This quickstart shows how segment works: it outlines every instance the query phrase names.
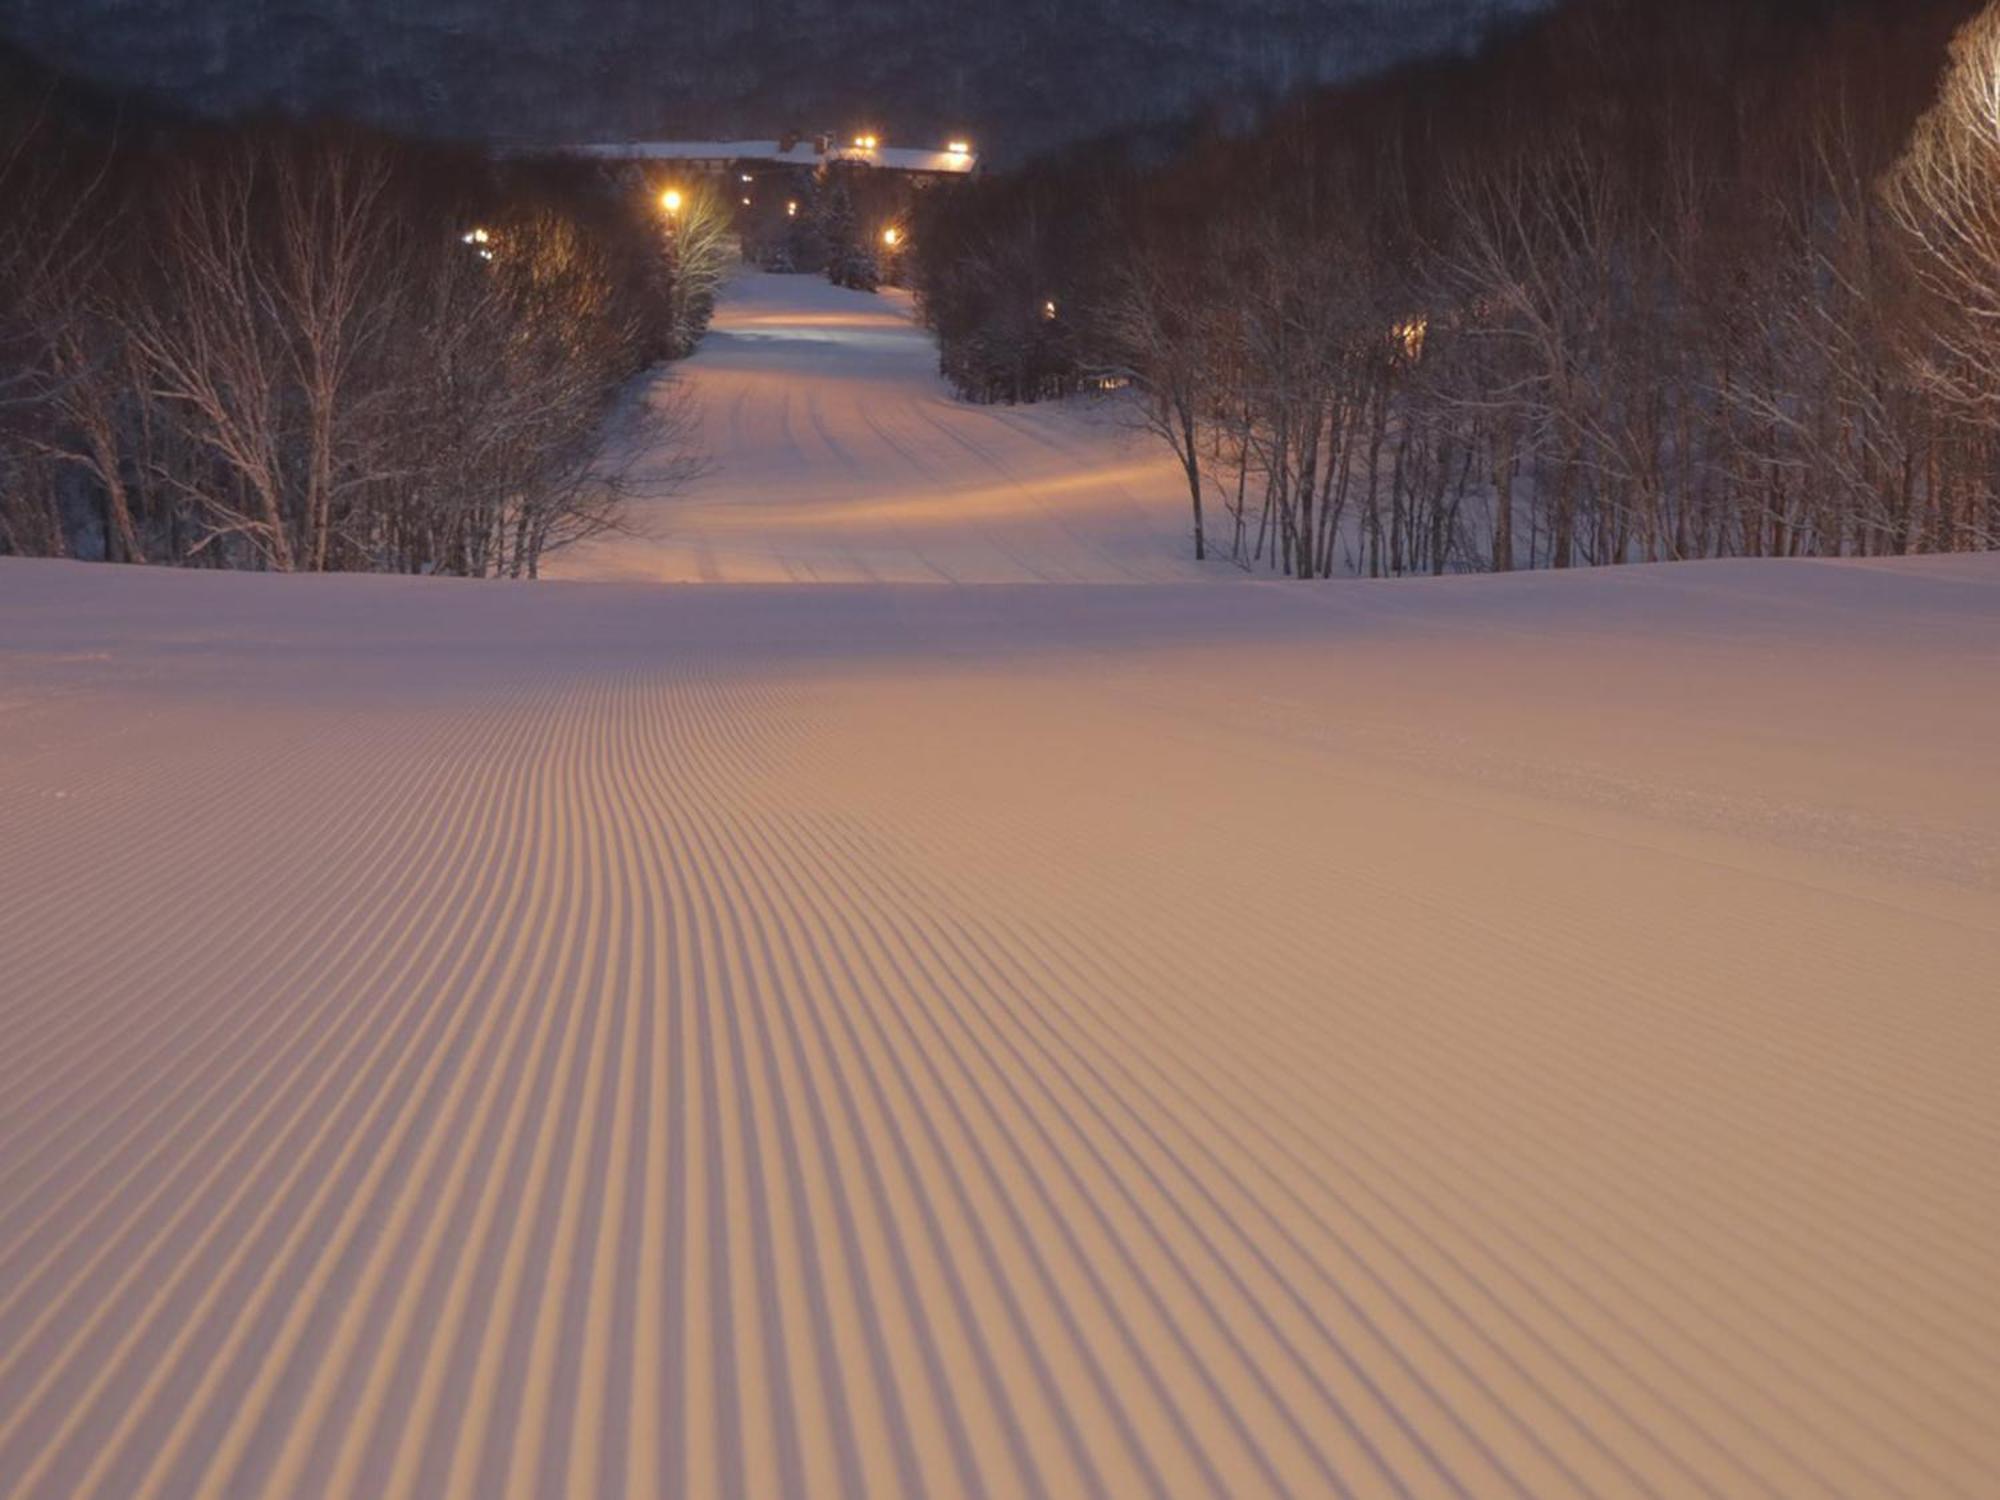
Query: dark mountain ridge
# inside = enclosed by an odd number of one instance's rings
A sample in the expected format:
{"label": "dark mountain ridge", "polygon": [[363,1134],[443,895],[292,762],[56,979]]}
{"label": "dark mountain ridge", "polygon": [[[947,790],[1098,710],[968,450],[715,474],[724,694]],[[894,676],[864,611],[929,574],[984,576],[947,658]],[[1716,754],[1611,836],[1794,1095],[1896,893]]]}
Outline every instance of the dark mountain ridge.
{"label": "dark mountain ridge", "polygon": [[725,135],[865,124],[909,140],[965,132],[1014,157],[1114,128],[1173,119],[1205,106],[1249,111],[1304,86],[1366,74],[1407,58],[1468,49],[1502,20],[1536,9],[1544,0],[1025,0],[1003,5],[943,0],[229,0],[0,0],[0,31],[58,68],[120,89],[140,90],[212,115],[262,110],[339,115],[430,135],[518,143],[675,133]]}

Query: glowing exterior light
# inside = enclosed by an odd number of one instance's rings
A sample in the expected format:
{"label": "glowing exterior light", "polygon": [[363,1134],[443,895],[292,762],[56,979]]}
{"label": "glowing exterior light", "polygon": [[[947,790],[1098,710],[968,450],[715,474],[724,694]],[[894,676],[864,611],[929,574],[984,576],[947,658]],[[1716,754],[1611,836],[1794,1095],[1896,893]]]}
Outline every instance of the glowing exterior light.
{"label": "glowing exterior light", "polygon": [[786,206],[786,213],[788,217],[796,217],[798,206],[796,200],[788,200]]}
{"label": "glowing exterior light", "polygon": [[947,144],[947,153],[954,156],[965,156],[970,154],[970,143],[962,140],[953,140]]}
{"label": "glowing exterior light", "polygon": [[488,230],[482,227],[477,227],[462,235],[462,242],[469,245],[484,245],[490,242],[491,236]]}
{"label": "glowing exterior light", "polygon": [[746,196],[741,199],[743,206],[750,206],[752,202],[751,197]]}
{"label": "glowing exterior light", "polygon": [[749,183],[753,181],[753,175],[748,173],[744,173],[740,175],[740,180],[744,183]]}
{"label": "glowing exterior light", "polygon": [[899,244],[901,239],[901,232],[896,227],[892,226],[882,230],[882,240],[885,246],[893,248]]}
{"label": "glowing exterior light", "polygon": [[1042,315],[1045,320],[1054,320],[1057,316],[1057,304],[1053,299],[1045,301],[1042,305]]}
{"label": "glowing exterior light", "polygon": [[661,202],[665,211],[670,214],[677,214],[682,207],[684,201],[682,193],[677,189],[670,188],[664,191],[661,196]]}
{"label": "glowing exterior light", "polygon": [[854,146],[858,149],[865,151],[874,151],[878,145],[878,137],[872,134],[863,134],[854,138]]}

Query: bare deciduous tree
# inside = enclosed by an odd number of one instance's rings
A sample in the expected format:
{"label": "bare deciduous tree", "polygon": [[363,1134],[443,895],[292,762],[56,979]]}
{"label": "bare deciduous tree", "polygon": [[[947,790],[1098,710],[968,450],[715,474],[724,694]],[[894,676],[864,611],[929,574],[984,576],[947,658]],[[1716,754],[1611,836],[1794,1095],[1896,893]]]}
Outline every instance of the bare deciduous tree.
{"label": "bare deciduous tree", "polygon": [[[605,417],[665,327],[697,338],[725,264],[726,218],[698,197],[663,247],[655,207],[640,216],[565,168],[509,168],[519,199],[487,190],[477,224],[437,195],[448,163],[435,149],[334,130],[201,131],[136,161],[103,191],[61,157],[0,132],[0,162],[33,206],[34,227],[0,224],[0,373],[0,549],[293,570],[368,569],[534,577],[547,553],[618,524],[624,480],[599,454]],[[693,427],[669,385],[652,405],[655,484],[691,473]]]}

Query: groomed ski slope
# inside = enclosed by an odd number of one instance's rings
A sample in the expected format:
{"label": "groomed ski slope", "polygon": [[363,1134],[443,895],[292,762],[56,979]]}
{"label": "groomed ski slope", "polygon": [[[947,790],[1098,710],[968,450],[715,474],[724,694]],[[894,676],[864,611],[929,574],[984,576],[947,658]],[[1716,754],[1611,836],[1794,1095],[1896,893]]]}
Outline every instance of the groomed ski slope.
{"label": "groomed ski slope", "polygon": [[[2000,558],[1868,564],[1736,563],[1414,583],[721,587],[217,575],[0,560],[0,1496],[656,1497],[1991,1496],[2000,1472],[2000,1181]],[[1040,577],[1101,564],[1040,521],[1002,530]],[[762,552],[799,561],[843,530],[831,492]],[[896,545],[961,560],[999,533],[984,515]],[[711,557],[750,569],[755,528],[715,519]],[[745,395],[743,431],[767,431],[780,381]],[[1081,418],[1028,411],[1005,420],[1067,435]],[[727,346],[689,376],[731,390]]]}
{"label": "groomed ski slope", "polygon": [[1140,432],[1117,402],[1030,408],[980,407],[953,401],[938,379],[936,344],[911,320],[908,294],[890,289],[877,297],[834,288],[818,278],[748,274],[738,277],[686,373],[700,413],[698,444],[715,461],[686,492],[662,496],[660,457],[642,446],[623,452],[635,492],[631,532],[563,555],[551,566],[554,576],[686,582],[868,582],[929,583],[1173,581],[1203,578],[1191,560],[1191,512],[1185,485],[1164,445]]}

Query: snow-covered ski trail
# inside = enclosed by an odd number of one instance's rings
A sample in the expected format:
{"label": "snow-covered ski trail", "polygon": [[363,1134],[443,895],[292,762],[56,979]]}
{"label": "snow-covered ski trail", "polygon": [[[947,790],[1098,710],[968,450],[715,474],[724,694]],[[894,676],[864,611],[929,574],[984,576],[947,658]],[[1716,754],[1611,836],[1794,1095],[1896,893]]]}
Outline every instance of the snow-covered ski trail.
{"label": "snow-covered ski trail", "polygon": [[[286,578],[0,561],[0,1496],[42,1497],[1178,1497],[1987,1496],[1999,1471],[2000,1010],[1999,559],[1709,565],[1315,588],[1112,578],[1106,556],[1174,573],[1179,519],[1160,501],[1157,554],[1121,551],[1118,482],[1068,516],[1024,442],[1116,443],[1074,413],[916,413],[875,391],[877,335],[916,399],[898,315],[758,283],[722,321],[775,347],[694,362],[713,420],[742,378],[733,485],[771,464],[775,530],[758,532],[754,487],[661,501],[662,540],[600,557],[609,572],[910,580],[816,585]],[[802,463],[816,416],[847,465]],[[844,522],[880,470],[884,520]]]}

